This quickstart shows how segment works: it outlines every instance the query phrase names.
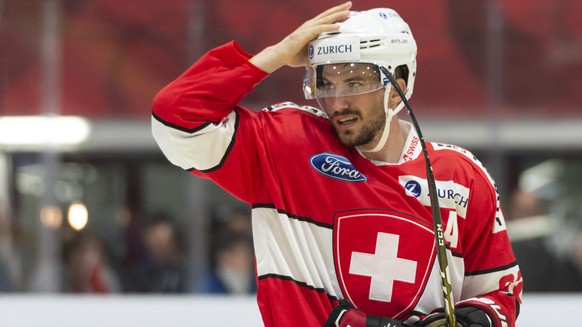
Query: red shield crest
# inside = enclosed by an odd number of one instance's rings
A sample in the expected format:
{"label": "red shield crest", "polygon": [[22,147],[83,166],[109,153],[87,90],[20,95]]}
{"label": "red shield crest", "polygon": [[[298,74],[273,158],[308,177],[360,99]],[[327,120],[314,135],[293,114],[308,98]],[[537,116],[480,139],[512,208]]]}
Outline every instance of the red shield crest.
{"label": "red shield crest", "polygon": [[352,304],[366,313],[395,318],[400,318],[417,304],[428,280],[435,258],[436,246],[432,226],[420,222],[421,220],[391,211],[374,209],[375,210],[357,210],[338,213],[335,217],[334,232],[334,257],[337,276],[344,295]]}

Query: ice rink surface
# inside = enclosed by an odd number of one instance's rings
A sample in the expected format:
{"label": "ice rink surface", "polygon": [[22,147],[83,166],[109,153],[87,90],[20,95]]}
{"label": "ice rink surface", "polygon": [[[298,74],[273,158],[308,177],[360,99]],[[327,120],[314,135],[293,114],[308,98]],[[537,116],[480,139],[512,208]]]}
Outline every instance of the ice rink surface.
{"label": "ice rink surface", "polygon": [[[44,295],[0,295],[0,326],[13,327],[112,327],[120,326],[161,327],[222,327],[226,326],[249,327],[263,326],[254,297],[198,296],[132,296],[128,295],[112,296]],[[545,327],[550,326],[573,327],[582,327],[582,323],[577,314],[582,308],[582,294],[524,295],[524,304],[517,325],[519,327]]]}

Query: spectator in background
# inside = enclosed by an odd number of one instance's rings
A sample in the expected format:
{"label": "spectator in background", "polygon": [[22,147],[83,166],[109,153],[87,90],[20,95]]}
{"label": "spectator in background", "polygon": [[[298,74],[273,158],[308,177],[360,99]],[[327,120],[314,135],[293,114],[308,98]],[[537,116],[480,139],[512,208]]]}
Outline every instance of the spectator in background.
{"label": "spectator in background", "polygon": [[211,271],[203,280],[197,291],[207,293],[248,294],[256,293],[256,282],[254,272],[254,253],[252,241],[251,209],[243,204],[238,205],[220,205],[212,209],[211,241],[210,239],[211,257],[210,263]]}
{"label": "spectator in background", "polygon": [[216,236],[215,247],[213,250],[213,267],[211,272],[204,280],[199,291],[207,293],[248,294],[256,293],[256,283],[254,273],[252,239],[246,234],[240,231],[234,230],[226,230]]}
{"label": "spectator in background", "polygon": [[220,205],[215,207],[212,211],[212,222],[211,231],[212,235],[217,236],[222,230],[226,229],[247,235],[252,238],[251,209],[245,204],[239,204],[235,205]]}
{"label": "spectator in background", "polygon": [[85,233],[76,234],[64,245],[63,254],[65,266],[63,286],[66,292],[81,293],[116,293],[121,291],[121,285],[120,280],[117,274],[112,268],[110,264],[108,255],[103,241],[94,235],[85,232]]}
{"label": "spectator in background", "polygon": [[520,175],[517,188],[512,194],[508,214],[508,230],[510,234],[514,251],[524,278],[527,282],[524,287],[524,292],[577,292],[582,291],[582,215],[582,206],[580,206],[580,192],[569,188],[568,184],[579,185],[573,169],[568,169],[566,163],[560,160],[548,160],[526,170]]}
{"label": "spectator in background", "polygon": [[183,238],[178,227],[174,221],[165,214],[156,214],[146,226],[143,232],[142,240],[145,253],[143,259],[136,263],[130,273],[130,277],[127,284],[127,291],[131,292],[168,293],[182,293],[187,291],[187,278],[185,260],[185,248]]}

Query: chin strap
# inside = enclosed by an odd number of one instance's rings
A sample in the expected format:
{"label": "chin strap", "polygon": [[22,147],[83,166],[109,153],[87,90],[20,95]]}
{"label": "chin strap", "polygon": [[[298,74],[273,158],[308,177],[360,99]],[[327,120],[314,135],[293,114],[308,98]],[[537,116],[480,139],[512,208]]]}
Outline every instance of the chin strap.
{"label": "chin strap", "polygon": [[385,125],[380,139],[376,146],[373,149],[369,150],[362,147],[357,147],[359,151],[366,152],[379,152],[385,145],[387,141],[389,135],[391,122],[394,116],[403,109],[405,105],[403,100],[400,102],[395,109],[391,109],[388,107],[390,91],[391,91],[392,86],[389,82],[385,89],[384,98],[383,102],[386,115]]}

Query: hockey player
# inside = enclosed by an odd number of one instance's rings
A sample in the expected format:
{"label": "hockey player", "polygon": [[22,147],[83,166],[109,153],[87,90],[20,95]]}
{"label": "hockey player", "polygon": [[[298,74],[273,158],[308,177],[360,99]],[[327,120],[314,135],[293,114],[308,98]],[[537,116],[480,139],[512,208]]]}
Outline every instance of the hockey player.
{"label": "hockey player", "polygon": [[[440,326],[444,324],[443,293],[432,224],[425,166],[417,134],[410,124],[397,118],[403,100],[386,81],[385,69],[395,75],[407,98],[411,96],[416,75],[416,43],[408,26],[396,12],[390,9],[375,9],[362,12],[350,12],[351,2],[330,9],[309,20],[280,42],[253,55],[247,53],[234,41],[212,50],[157,95],[154,101],[152,125],[154,136],[165,155],[174,164],[199,176],[210,179],[235,196],[251,205],[258,288],[257,300],[265,326],[420,326]],[[514,326],[521,299],[522,279],[509,242],[495,186],[480,162],[467,150],[447,144],[427,143],[433,166],[447,247],[451,250],[449,268],[458,326]],[[308,98],[317,98],[322,110],[287,102],[279,103],[257,112],[239,106],[240,101],[271,73],[286,65],[294,67],[307,67],[304,89]]]}

